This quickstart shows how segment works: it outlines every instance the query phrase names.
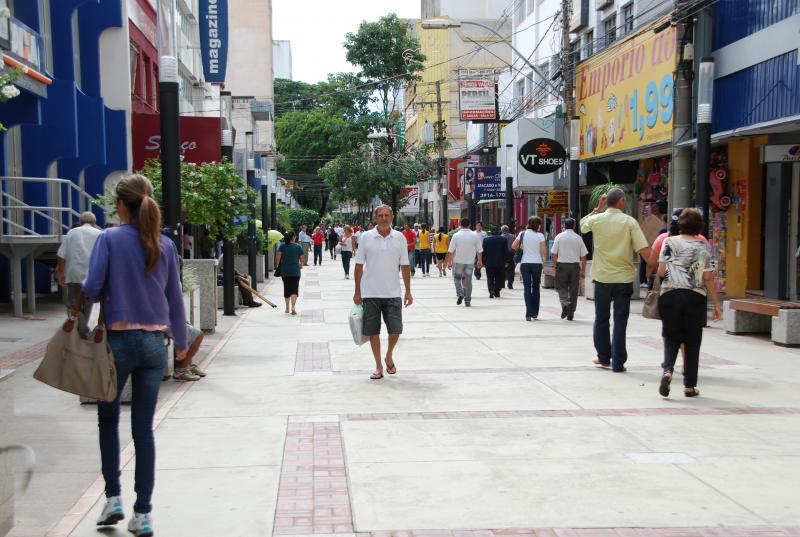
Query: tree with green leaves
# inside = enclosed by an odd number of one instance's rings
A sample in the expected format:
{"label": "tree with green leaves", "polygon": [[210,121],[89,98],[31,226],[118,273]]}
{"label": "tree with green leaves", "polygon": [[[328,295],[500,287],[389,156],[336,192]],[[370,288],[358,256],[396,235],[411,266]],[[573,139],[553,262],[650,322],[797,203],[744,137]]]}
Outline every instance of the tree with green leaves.
{"label": "tree with green leaves", "polygon": [[[362,21],[356,33],[348,33],[343,44],[347,51],[346,60],[360,68],[359,77],[366,82],[371,83],[373,88],[379,94],[384,125],[388,133],[390,117],[403,84],[420,78],[416,73],[423,69],[424,55],[420,50],[419,41],[408,33],[407,24],[392,13],[374,22]],[[388,138],[389,151],[392,152],[392,139]]]}

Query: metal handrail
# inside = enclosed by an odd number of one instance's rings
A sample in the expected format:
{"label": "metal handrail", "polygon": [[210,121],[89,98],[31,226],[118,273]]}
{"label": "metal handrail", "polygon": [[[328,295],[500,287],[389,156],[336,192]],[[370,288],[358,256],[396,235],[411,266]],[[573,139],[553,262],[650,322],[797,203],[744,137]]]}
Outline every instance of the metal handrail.
{"label": "metal handrail", "polygon": [[[15,176],[0,176],[0,237],[62,237],[71,227],[63,222],[66,215],[79,218],[81,213],[75,209],[75,194],[77,194],[79,204],[85,199],[92,205],[97,205],[96,200],[71,180],[59,178],[50,178]],[[6,184],[10,184],[15,181],[22,183],[42,183],[49,186],[56,186],[56,191],[52,197],[53,206],[35,206],[26,204],[24,200],[17,197],[10,193]],[[44,218],[51,233],[41,233],[36,231],[34,221],[36,217]],[[25,223],[26,219],[30,219],[29,224]],[[68,189],[64,193],[64,185]],[[25,214],[31,215],[26,218]]]}

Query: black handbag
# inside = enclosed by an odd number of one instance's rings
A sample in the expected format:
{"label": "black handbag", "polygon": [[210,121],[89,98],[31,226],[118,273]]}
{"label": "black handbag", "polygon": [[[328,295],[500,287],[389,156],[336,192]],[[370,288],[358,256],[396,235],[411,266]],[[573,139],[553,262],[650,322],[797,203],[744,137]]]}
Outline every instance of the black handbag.
{"label": "black handbag", "polygon": [[514,252],[513,261],[516,265],[517,264],[521,263],[523,254],[523,242],[524,236],[527,230],[524,231],[519,234],[519,245],[518,249]]}

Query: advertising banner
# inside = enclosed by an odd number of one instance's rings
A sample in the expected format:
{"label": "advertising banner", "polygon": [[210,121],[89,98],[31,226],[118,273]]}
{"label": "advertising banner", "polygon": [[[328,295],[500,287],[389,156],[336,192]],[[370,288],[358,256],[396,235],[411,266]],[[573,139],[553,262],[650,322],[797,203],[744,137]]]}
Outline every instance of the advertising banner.
{"label": "advertising banner", "polygon": [[[180,118],[180,148],[181,154],[185,161],[200,164],[206,162],[213,162],[221,160],[221,134],[220,117],[193,117],[185,116]],[[160,128],[159,115],[151,114],[132,114],[132,136],[133,170],[141,170],[146,160],[160,157]]]}
{"label": "advertising banner", "polygon": [[493,69],[465,69],[459,71],[459,112],[461,121],[496,121],[498,117],[498,111],[495,88],[495,76]]}
{"label": "advertising banner", "polygon": [[[478,167],[476,168],[469,168],[464,172],[467,174],[466,181],[473,180],[474,188],[474,193],[473,197],[476,201],[498,199],[505,199],[505,193],[502,186],[501,167]],[[468,177],[470,173],[474,174],[473,178]]]}
{"label": "advertising banner", "polygon": [[214,83],[224,83],[227,63],[228,39],[228,0],[199,0],[199,15],[200,45],[205,82]]}
{"label": "advertising banner", "polygon": [[665,21],[665,17],[580,64],[577,69],[577,108],[580,119],[580,159],[589,159],[671,141],[674,104],[673,72],[675,67],[676,34],[674,26],[655,34],[652,29]]}

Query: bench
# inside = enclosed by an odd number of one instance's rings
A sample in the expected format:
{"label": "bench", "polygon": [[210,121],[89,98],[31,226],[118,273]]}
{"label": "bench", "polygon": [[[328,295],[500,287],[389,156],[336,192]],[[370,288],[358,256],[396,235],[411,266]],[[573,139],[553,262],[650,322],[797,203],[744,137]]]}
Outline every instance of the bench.
{"label": "bench", "polygon": [[777,345],[786,346],[800,345],[800,303],[760,297],[751,297],[747,298],[725,300],[723,306],[724,327],[727,333],[733,334],[770,333],[772,341]]}

